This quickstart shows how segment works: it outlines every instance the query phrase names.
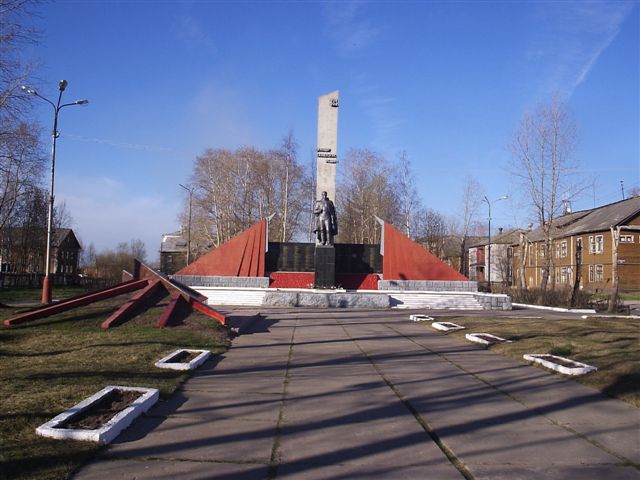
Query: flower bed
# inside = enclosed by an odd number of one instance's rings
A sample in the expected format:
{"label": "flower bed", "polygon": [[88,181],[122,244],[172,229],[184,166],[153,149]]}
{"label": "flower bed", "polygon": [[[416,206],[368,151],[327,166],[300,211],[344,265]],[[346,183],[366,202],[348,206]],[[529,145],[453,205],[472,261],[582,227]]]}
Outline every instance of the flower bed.
{"label": "flower bed", "polygon": [[101,443],[109,443],[114,439],[139,416],[156,403],[159,397],[159,390],[153,388],[118,386],[108,386],[42,425],[36,428],[36,433],[46,437],[65,440],[74,440],[91,441]]}
{"label": "flower bed", "polygon": [[470,341],[476,343],[486,346],[489,346],[498,343],[511,343],[511,341],[488,333],[471,333],[465,335],[465,338]]}
{"label": "flower bed", "polygon": [[455,331],[465,329],[466,327],[450,322],[433,322],[431,325],[434,329],[442,331],[447,332]]}
{"label": "flower bed", "polygon": [[194,370],[207,360],[211,354],[209,350],[185,349],[181,349],[173,352],[155,363],[154,365],[159,368],[164,368],[178,370]]}
{"label": "flower bed", "polygon": [[541,365],[552,370],[568,375],[574,376],[581,375],[597,370],[597,367],[592,366],[566,358],[549,354],[525,354],[523,357],[524,359]]}
{"label": "flower bed", "polygon": [[434,318],[427,315],[421,314],[413,314],[411,315],[410,316],[410,320],[414,321],[415,322],[428,321],[432,321],[435,319]]}

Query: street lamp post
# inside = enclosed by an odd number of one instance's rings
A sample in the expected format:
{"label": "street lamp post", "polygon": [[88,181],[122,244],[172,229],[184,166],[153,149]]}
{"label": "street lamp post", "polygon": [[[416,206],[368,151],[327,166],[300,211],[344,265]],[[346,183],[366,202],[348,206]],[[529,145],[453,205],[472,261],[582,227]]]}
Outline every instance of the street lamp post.
{"label": "street lamp post", "polygon": [[41,303],[46,304],[51,303],[52,297],[51,264],[51,255],[53,220],[54,194],[55,163],[56,147],[56,141],[59,135],[58,128],[58,117],[61,109],[68,106],[79,105],[87,105],[89,102],[85,99],[61,105],[61,101],[62,95],[68,84],[66,80],[59,81],[59,94],[57,104],[42,96],[34,89],[23,85],[21,88],[24,92],[35,96],[47,102],[53,107],[54,113],[54,117],[52,135],[51,162],[50,186],[48,206],[47,241],[46,245],[45,268],[45,276],[43,282]]}
{"label": "street lamp post", "polygon": [[[485,195],[483,199],[488,205],[488,234],[487,257],[487,276],[489,291],[491,291],[491,203]],[[498,201],[507,199],[509,195],[505,195],[493,201]]]}
{"label": "street lamp post", "polygon": [[193,188],[188,188],[181,184],[178,185],[189,192],[189,203],[188,226],[188,241],[187,258],[186,262],[188,266],[190,263],[191,238],[191,234],[192,202]]}

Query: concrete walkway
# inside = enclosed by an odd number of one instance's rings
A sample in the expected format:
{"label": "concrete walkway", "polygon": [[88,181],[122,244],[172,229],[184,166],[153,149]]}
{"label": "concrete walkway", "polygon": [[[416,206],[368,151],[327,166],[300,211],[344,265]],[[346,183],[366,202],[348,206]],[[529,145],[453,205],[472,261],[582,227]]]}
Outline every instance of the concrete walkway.
{"label": "concrete walkway", "polygon": [[95,460],[76,475],[76,479],[378,479],[640,479],[640,410],[571,381],[532,366],[525,365],[442,334],[408,319],[410,311],[297,310],[269,312],[251,333],[237,337],[228,353],[204,365],[170,400],[158,403],[145,418],[139,419]]}

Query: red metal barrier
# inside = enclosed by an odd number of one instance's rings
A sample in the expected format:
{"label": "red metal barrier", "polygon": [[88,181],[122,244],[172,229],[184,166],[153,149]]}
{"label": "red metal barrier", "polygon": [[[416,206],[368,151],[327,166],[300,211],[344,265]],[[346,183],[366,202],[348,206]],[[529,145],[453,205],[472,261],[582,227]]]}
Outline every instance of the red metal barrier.
{"label": "red metal barrier", "polygon": [[176,315],[179,309],[183,304],[188,305],[187,303],[181,295],[177,295],[177,296],[173,298],[163,312],[157,323],[157,328],[164,328],[168,326],[174,319],[174,315]]}
{"label": "red metal barrier", "polygon": [[125,322],[127,320],[127,316],[145,300],[161,287],[163,286],[159,279],[152,282],[142,290],[133,296],[108,318],[101,324],[101,328],[105,329],[113,327]]}
{"label": "red metal barrier", "polygon": [[94,302],[110,298],[137,290],[144,287],[148,284],[148,280],[144,279],[142,280],[132,281],[117,285],[117,286],[79,296],[48,306],[4,320],[3,324],[6,326],[11,326],[38,319],[90,304]]}
{"label": "red metal barrier", "polygon": [[220,312],[200,302],[192,300],[191,303],[192,307],[204,314],[215,319],[223,325],[226,325],[226,316]]}

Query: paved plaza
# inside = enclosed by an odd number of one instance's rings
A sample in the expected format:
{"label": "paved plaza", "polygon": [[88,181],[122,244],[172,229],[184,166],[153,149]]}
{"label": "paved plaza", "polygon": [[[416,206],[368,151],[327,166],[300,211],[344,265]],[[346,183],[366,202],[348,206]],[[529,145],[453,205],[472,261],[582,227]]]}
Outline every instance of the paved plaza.
{"label": "paved plaza", "polygon": [[[640,479],[640,410],[552,373],[498,355],[409,320],[410,310],[268,310],[250,332],[234,339],[231,350],[205,364],[170,399],[160,402],[74,477],[78,479],[436,479]],[[514,311],[490,315],[516,315]]]}

